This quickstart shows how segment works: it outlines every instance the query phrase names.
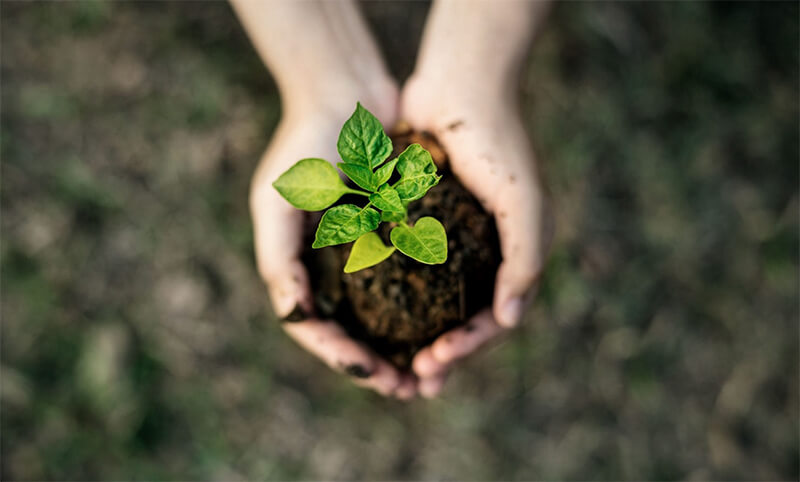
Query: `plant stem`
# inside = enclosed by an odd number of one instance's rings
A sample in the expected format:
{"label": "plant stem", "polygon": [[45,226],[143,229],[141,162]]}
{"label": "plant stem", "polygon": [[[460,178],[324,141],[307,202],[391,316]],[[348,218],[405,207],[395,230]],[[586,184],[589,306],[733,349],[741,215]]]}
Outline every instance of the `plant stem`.
{"label": "plant stem", "polygon": [[347,193],[361,195],[365,197],[369,197],[371,195],[370,194],[363,191],[352,189],[348,189]]}

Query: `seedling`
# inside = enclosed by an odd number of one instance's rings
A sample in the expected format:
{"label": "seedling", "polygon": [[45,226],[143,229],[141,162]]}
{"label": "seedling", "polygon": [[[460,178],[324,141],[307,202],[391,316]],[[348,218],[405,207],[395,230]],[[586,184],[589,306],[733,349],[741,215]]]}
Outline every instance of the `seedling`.
{"label": "seedling", "polygon": [[[363,191],[346,186],[334,167],[325,160],[317,158],[302,159],[285,172],[273,183],[273,187],[294,207],[308,211],[327,210],[323,215],[317,228],[312,248],[321,248],[355,241],[344,269],[345,274],[373,266],[388,258],[396,250],[424,264],[443,264],[447,258],[447,237],[442,223],[431,217],[422,217],[412,226],[408,224],[407,204],[423,197],[440,179],[430,153],[418,144],[412,144],[396,158],[386,162],[393,149],[392,143],[377,119],[358,102],[355,112],[345,123],[338,138],[337,149],[343,161],[336,166]],[[367,204],[362,207],[352,204],[342,204],[330,207],[346,194],[356,194],[368,198]],[[386,246],[375,231],[382,222],[396,223],[390,233],[391,246]],[[390,185],[395,167],[400,177]]]}

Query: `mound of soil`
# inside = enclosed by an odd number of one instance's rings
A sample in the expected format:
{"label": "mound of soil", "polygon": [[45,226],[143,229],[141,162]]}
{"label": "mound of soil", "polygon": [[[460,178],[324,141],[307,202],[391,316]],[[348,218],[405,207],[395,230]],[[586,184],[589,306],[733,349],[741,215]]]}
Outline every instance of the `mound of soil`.
{"label": "mound of soil", "polygon": [[[420,263],[398,252],[374,267],[350,274],[343,273],[343,267],[349,255],[351,244],[312,250],[310,241],[304,244],[309,247],[303,255],[311,276],[318,315],[337,319],[353,337],[364,341],[378,353],[402,369],[408,368],[414,354],[444,332],[463,323],[479,310],[491,304],[496,271],[500,261],[499,244],[494,220],[447,169],[446,155],[432,136],[422,133],[405,132],[392,135],[396,155],[413,143],[419,143],[430,151],[443,178],[424,198],[409,204],[409,223],[424,216],[432,216],[441,221],[446,230],[448,239],[448,258],[445,264],[432,266]],[[388,246],[392,223],[383,223],[377,232]],[[313,229],[308,235],[313,239]]]}

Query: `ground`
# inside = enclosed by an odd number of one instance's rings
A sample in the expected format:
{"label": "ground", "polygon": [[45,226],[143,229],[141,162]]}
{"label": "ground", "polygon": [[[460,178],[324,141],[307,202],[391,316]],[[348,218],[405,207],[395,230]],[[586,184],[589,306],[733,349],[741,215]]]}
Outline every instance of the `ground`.
{"label": "ground", "polygon": [[[226,2],[11,2],[0,4],[2,97],[2,221],[2,480],[434,479],[469,480],[592,479],[798,479],[798,429],[798,5],[794,3],[559,3],[535,44],[522,83],[523,110],[555,202],[558,232],[540,295],[521,330],[460,366],[440,400],[399,403],[359,390],[301,350],[280,332],[254,268],[247,196],[249,177],[280,116],[278,93]],[[364,6],[398,76],[408,75],[427,4],[367,2]]]}

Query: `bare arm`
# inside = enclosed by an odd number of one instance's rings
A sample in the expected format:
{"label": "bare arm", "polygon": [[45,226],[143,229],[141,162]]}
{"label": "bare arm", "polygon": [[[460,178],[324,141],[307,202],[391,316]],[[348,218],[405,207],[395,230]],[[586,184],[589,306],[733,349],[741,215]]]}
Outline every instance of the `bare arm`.
{"label": "bare arm", "polygon": [[549,1],[519,0],[437,0],[431,9],[422,40],[414,75],[424,76],[430,82],[455,84],[459,90],[470,89],[492,96],[515,93],[521,66],[526,56],[537,25],[541,24],[549,6]]}
{"label": "bare arm", "polygon": [[350,0],[333,1],[313,0],[273,1],[253,0],[230,0],[256,49],[275,79],[284,102],[285,116],[325,109],[352,111],[357,100],[367,104],[372,100],[377,115],[383,122],[392,121],[392,113],[381,107],[386,96],[392,96],[396,87],[354,2]]}

